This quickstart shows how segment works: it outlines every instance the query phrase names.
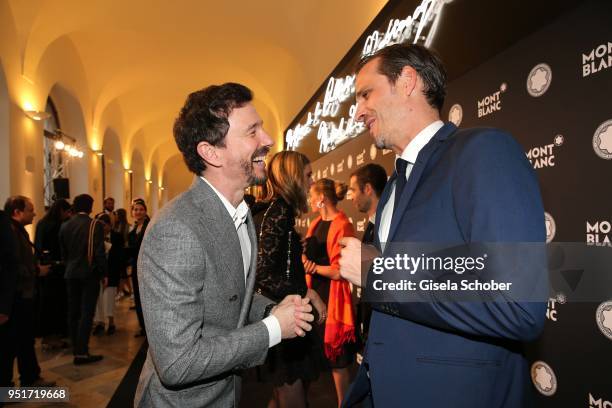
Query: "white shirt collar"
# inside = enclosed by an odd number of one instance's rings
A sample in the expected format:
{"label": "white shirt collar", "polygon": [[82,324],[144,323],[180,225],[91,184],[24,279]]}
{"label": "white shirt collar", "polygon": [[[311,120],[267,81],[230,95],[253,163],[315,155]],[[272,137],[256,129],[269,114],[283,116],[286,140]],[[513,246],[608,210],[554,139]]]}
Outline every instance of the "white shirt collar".
{"label": "white shirt collar", "polygon": [[373,215],[369,217],[369,222],[372,222],[370,223],[375,224],[376,218],[376,213],[373,213],[375,214],[371,214]]}
{"label": "white shirt collar", "polygon": [[221,193],[204,177],[200,176],[201,179],[208,184],[215,193],[221,200],[233,221],[237,230],[246,220],[249,209],[248,206],[244,200],[241,201],[237,207],[234,207],[225,196]]}
{"label": "white shirt collar", "polygon": [[405,160],[412,164],[416,162],[417,157],[419,153],[422,149],[431,139],[438,131],[444,124],[441,120],[438,120],[433,122],[422,130],[411,140],[402,153],[400,157]]}

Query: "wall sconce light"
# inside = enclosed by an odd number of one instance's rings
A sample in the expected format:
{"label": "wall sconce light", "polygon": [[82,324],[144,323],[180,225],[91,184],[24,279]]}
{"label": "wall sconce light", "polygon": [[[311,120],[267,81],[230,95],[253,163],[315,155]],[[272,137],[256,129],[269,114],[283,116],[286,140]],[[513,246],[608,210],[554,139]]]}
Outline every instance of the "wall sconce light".
{"label": "wall sconce light", "polygon": [[57,140],[54,144],[55,149],[59,150],[60,151],[64,150],[65,146],[66,147],[65,143],[61,140]]}
{"label": "wall sconce light", "polygon": [[126,173],[131,174],[134,172],[130,169],[125,169]]}
{"label": "wall sconce light", "polygon": [[153,181],[149,179],[150,180],[146,180],[146,181],[148,184],[152,184],[153,182]]}
{"label": "wall sconce light", "polygon": [[100,150],[93,150],[93,151],[96,155],[100,157],[104,156],[104,153]]}
{"label": "wall sconce light", "polygon": [[162,186],[160,186],[159,189],[161,191],[163,191],[165,188]]}
{"label": "wall sconce light", "polygon": [[48,119],[51,115],[47,112],[43,111],[29,110],[24,110],[25,115],[31,119],[36,121],[40,121]]}

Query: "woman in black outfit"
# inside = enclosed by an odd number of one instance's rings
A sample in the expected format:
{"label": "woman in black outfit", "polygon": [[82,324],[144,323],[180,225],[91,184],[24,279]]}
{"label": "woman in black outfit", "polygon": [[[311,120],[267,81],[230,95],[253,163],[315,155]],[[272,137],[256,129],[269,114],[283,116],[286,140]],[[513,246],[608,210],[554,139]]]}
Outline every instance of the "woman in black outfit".
{"label": "woman in black outfit", "polygon": [[[306,196],[311,183],[311,171],[308,159],[302,154],[291,151],[282,151],[273,157],[268,166],[268,179],[267,183],[269,207],[256,215],[255,222],[258,226],[259,246],[258,250],[256,288],[258,292],[279,303],[286,295],[295,294],[309,298],[319,318],[318,324],[323,322],[326,316],[326,306],[315,292],[307,288],[304,268],[301,260],[302,248],[301,239],[294,227],[296,216],[308,210]],[[305,385],[309,382],[318,378],[319,372],[325,368],[326,363],[319,342],[312,330],[304,336],[283,342],[269,350],[267,359],[262,371],[264,378],[274,384],[272,400],[268,406],[283,407],[307,407]]]}
{"label": "woman in black outfit", "polygon": [[137,271],[137,261],[140,248],[146,229],[150,219],[147,214],[147,208],[143,199],[135,199],[132,203],[131,209],[134,220],[134,224],[128,235],[128,250],[130,255],[131,277],[135,303],[135,307],[141,330],[135,335],[138,337],[146,335],[141,303],[139,295],[139,291]]}

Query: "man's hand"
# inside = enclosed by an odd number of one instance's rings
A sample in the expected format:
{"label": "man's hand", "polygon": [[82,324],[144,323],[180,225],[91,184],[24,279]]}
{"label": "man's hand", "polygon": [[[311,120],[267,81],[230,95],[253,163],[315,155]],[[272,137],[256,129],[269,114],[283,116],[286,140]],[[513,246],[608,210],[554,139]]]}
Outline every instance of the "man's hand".
{"label": "man's hand", "polygon": [[368,271],[374,258],[380,255],[376,249],[376,248],[370,245],[362,245],[361,241],[353,237],[345,237],[340,240],[341,252],[341,257],[339,261],[341,277],[347,280],[358,287],[362,287],[362,270]]}
{"label": "man's hand", "polygon": [[0,314],[0,325],[2,325],[6,323],[9,319],[9,316],[5,314]]}
{"label": "man's hand", "polygon": [[312,313],[312,307],[308,298],[302,298],[298,295],[289,295],[283,299],[283,301],[273,308],[271,312],[278,320],[281,328],[281,339],[293,338],[297,336],[305,336],[305,331],[310,331],[313,327],[308,323],[314,320]]}

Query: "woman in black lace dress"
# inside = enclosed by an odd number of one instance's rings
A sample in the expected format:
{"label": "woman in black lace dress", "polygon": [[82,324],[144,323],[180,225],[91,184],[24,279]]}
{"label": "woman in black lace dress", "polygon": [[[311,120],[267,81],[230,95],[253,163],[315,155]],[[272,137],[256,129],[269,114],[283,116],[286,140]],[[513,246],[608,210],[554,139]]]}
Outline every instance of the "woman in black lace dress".
{"label": "woman in black lace dress", "polygon": [[[259,244],[257,266],[256,290],[271,299],[279,302],[288,294],[298,294],[310,298],[320,324],[326,319],[326,306],[315,292],[307,288],[304,269],[301,260],[302,248],[301,239],[294,227],[296,216],[308,210],[307,203],[307,191],[312,183],[310,164],[305,155],[291,151],[284,151],[276,154],[271,160],[268,166],[267,197],[269,204],[266,210],[259,212],[255,217],[255,223],[258,227]],[[305,336],[285,341],[270,349],[262,373],[265,379],[273,383],[274,389],[270,406],[285,407],[306,407],[305,384],[317,378],[326,365],[320,345],[313,330]]]}

